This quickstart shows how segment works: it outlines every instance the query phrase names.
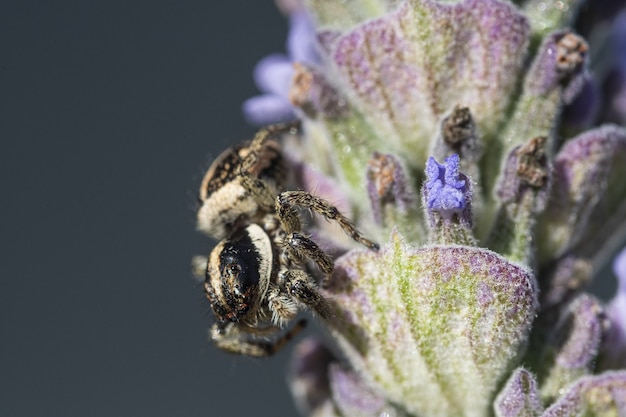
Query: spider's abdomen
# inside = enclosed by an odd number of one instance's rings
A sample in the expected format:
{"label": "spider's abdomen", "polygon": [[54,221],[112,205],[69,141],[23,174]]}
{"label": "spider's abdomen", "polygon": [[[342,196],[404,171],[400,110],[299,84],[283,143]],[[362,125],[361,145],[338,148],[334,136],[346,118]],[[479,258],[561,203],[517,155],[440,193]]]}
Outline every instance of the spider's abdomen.
{"label": "spider's abdomen", "polygon": [[[255,220],[261,214],[258,202],[241,183],[242,177],[242,162],[249,153],[249,147],[242,145],[237,145],[226,150],[213,162],[203,179],[198,198],[200,205],[197,215],[197,229],[217,239],[224,239],[232,230]],[[272,194],[276,194],[284,188],[287,168],[278,143],[270,140],[265,143],[253,166],[247,170],[246,174],[263,180]]]}

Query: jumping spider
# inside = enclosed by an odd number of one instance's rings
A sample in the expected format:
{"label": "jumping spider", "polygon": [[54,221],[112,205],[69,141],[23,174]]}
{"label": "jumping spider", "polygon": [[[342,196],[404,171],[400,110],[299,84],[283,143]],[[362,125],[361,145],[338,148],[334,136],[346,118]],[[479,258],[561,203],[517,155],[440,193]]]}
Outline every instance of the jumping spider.
{"label": "jumping spider", "polygon": [[378,249],[377,245],[361,235],[346,217],[327,201],[303,191],[286,191],[287,166],[278,143],[268,137],[284,128],[272,127],[258,132],[251,142],[229,148],[213,162],[202,181],[199,196],[198,229],[208,235],[221,240],[204,261],[206,266],[204,290],[216,318],[210,332],[212,341],[221,349],[233,353],[255,356],[269,356],[284,346],[305,325],[302,320],[287,331],[282,330],[303,309],[308,308],[323,318],[330,317],[330,305],[320,293],[318,284],[307,270],[307,260],[313,261],[324,275],[322,285],[326,284],[334,266],[333,260],[313,241],[303,233],[297,207],[308,209],[338,224],[353,239],[371,249]]}

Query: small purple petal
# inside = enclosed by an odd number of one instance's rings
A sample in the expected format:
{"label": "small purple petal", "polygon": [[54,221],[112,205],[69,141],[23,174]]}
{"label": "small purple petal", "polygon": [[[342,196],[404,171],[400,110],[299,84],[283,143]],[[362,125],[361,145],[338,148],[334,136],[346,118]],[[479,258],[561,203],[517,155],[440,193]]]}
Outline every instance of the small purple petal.
{"label": "small purple petal", "polygon": [[457,213],[463,210],[466,205],[466,195],[467,190],[466,181],[459,179],[459,157],[456,153],[446,158],[443,165],[439,164],[434,158],[430,157],[427,162],[426,171],[427,179],[425,183],[426,202],[429,209],[434,211],[438,211],[444,215],[444,217],[448,217],[453,213]]}
{"label": "small purple petal", "polygon": [[287,40],[287,51],[292,62],[293,61],[308,64],[316,64],[321,60],[315,46],[316,36],[315,27],[311,15],[304,10],[300,10],[293,13],[289,16],[290,24],[290,28]]}
{"label": "small purple petal", "polygon": [[288,94],[294,72],[293,64],[285,55],[279,54],[272,54],[259,61],[255,67],[253,75],[255,82],[260,90],[265,93],[270,93],[281,96],[286,98]]}
{"label": "small purple petal", "polygon": [[297,7],[293,4],[285,7],[292,12],[290,16],[290,30],[287,42],[288,56],[284,54],[272,54],[259,61],[255,67],[253,76],[258,88],[264,93],[269,93],[283,99],[282,103],[276,98],[265,98],[260,101],[254,98],[243,104],[244,117],[251,123],[257,125],[264,125],[290,121],[297,118],[289,97],[295,72],[294,63],[299,61],[308,64],[317,64],[319,59],[316,49],[315,29],[311,18],[303,7]]}
{"label": "small purple petal", "polygon": [[610,324],[603,347],[603,362],[602,364],[604,368],[621,368],[626,367],[626,249],[625,247],[615,259],[613,265],[613,270],[618,282],[617,293],[607,306],[607,314]]}
{"label": "small purple petal", "polygon": [[474,246],[476,241],[472,231],[473,218],[472,217],[471,184],[467,176],[459,172],[460,157],[456,154],[452,154],[444,160],[444,165],[439,164],[433,157],[429,158],[426,164],[426,178],[422,187],[422,202],[428,222],[429,230],[429,239],[430,243],[447,244],[454,244]]}
{"label": "small purple petal", "polygon": [[250,123],[259,126],[290,121],[294,120],[296,117],[294,109],[288,100],[282,97],[275,95],[267,94],[250,98],[243,103],[242,108],[245,118]]}
{"label": "small purple petal", "polygon": [[618,291],[622,293],[626,293],[626,248],[624,248],[618,255],[615,259],[613,265],[613,271],[615,275],[618,279]]}

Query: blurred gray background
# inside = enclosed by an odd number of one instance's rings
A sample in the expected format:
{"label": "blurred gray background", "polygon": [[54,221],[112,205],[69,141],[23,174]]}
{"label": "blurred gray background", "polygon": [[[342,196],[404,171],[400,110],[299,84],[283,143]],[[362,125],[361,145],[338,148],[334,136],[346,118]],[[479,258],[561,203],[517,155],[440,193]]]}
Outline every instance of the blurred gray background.
{"label": "blurred gray background", "polygon": [[257,93],[251,75],[256,60],[271,52],[283,51],[287,25],[271,1],[78,1],[5,1],[0,5],[0,176],[2,195],[0,202],[0,417],[141,416],[296,415],[284,379],[288,351],[266,361],[237,357],[220,352],[208,342],[209,308],[188,269],[191,255],[208,252],[214,243],[194,232],[194,198],[204,169],[222,149],[254,132],[241,118],[241,101]]}

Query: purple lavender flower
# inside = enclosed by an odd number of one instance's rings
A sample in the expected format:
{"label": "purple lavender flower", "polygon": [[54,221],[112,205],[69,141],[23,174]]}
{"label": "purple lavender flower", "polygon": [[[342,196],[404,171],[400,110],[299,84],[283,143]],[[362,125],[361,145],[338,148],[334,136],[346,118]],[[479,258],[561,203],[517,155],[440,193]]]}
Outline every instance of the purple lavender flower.
{"label": "purple lavender flower", "polygon": [[459,168],[459,157],[456,153],[446,158],[443,165],[438,163],[434,158],[430,157],[427,162],[426,169],[427,178],[424,191],[426,204],[429,210],[436,211],[446,218],[451,218],[454,214],[458,214],[466,207],[468,186],[466,180],[460,179]]}
{"label": "purple lavender flower", "polygon": [[249,99],[243,103],[243,113],[249,123],[259,126],[276,123],[291,121],[296,118],[296,111],[289,99],[289,93],[294,75],[294,63],[301,63],[307,65],[316,65],[320,60],[315,48],[315,33],[310,14],[300,8],[291,12],[289,16],[289,32],[286,46],[287,54],[272,54],[259,61],[254,70],[254,80],[263,94]]}
{"label": "purple lavender flower", "polygon": [[434,243],[447,244],[452,243],[473,245],[475,241],[472,231],[472,211],[470,182],[467,176],[459,172],[460,160],[458,154],[452,154],[444,160],[444,165],[440,164],[431,156],[426,162],[426,177],[422,189],[422,198],[429,229],[429,242]]}

